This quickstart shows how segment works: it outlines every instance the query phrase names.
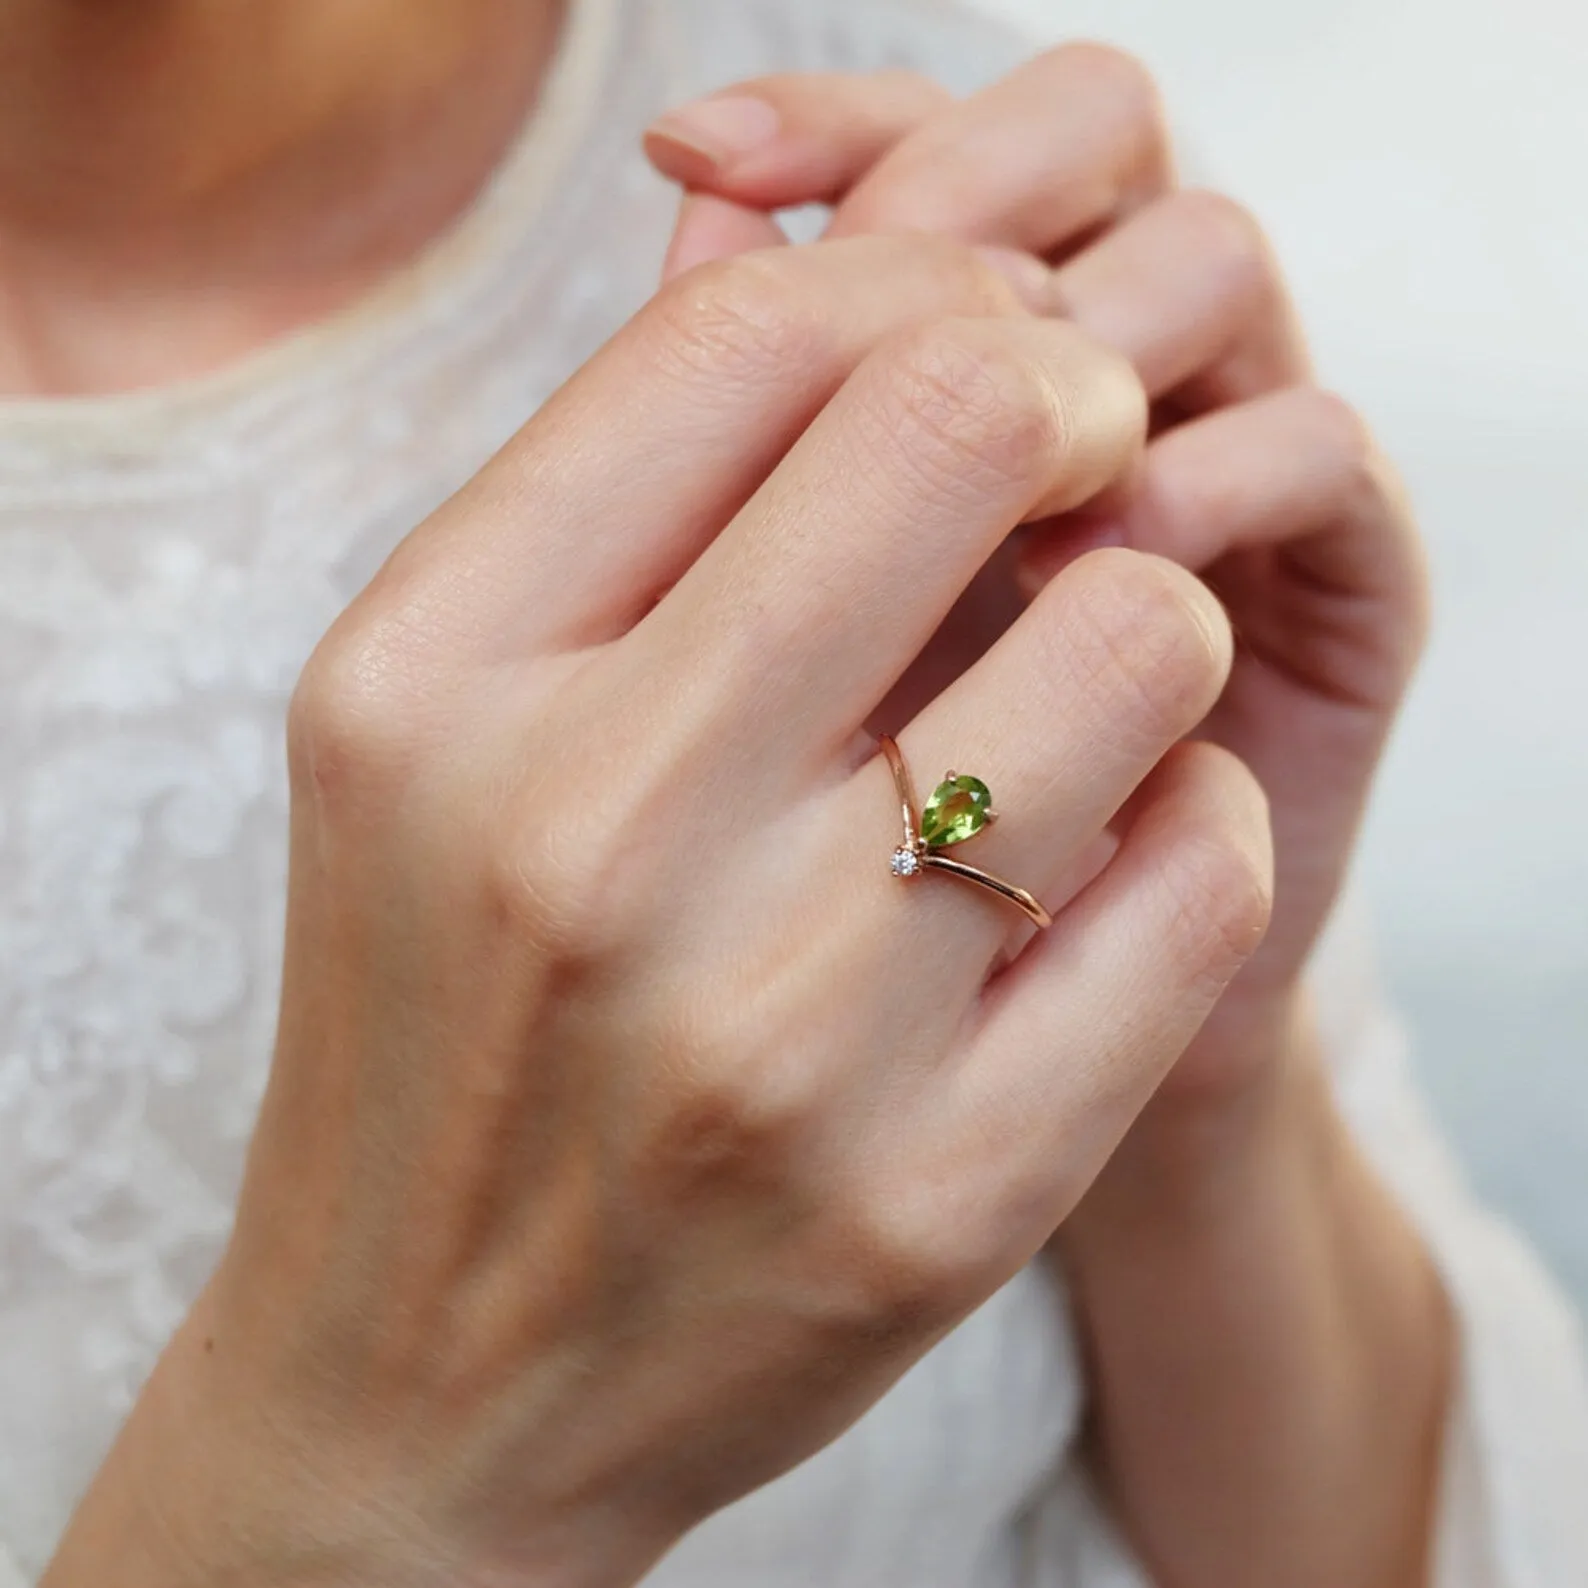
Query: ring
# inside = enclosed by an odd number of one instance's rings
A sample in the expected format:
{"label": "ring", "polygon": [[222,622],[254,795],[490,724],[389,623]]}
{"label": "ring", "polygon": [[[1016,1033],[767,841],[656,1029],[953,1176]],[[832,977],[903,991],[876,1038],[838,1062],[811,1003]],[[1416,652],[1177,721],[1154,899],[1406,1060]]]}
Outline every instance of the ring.
{"label": "ring", "polygon": [[1050,928],[1053,919],[1032,893],[949,857],[940,851],[971,839],[998,819],[987,785],[979,779],[949,770],[917,817],[913,785],[897,741],[886,735],[880,737],[880,748],[889,765],[901,805],[904,840],[890,858],[893,876],[911,880],[930,868],[991,891],[1019,908],[1038,929]]}

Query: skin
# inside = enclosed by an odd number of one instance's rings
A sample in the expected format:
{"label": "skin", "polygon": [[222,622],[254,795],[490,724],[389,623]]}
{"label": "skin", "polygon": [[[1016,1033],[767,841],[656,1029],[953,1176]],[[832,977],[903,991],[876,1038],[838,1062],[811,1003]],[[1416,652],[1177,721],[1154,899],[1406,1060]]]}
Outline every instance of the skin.
{"label": "skin", "polygon": [[84,395],[164,384],[215,369],[353,301],[408,258],[462,210],[490,172],[531,104],[565,8],[555,0],[292,0],[218,7],[207,0],[142,0],[130,5],[62,0],[0,0],[0,395]]}
{"label": "skin", "polygon": [[[482,476],[405,544],[315,653],[291,712],[294,795],[286,985],[275,1064],[228,1255],[57,1562],[52,1583],[88,1581],[137,1484],[173,1553],[156,1569],[190,1581],[630,1584],[688,1527],[830,1441],[948,1329],[1030,1261],[1070,1211],[1264,931],[1270,861],[1265,805],[1249,772],[1216,747],[1180,745],[1228,676],[1230,631],[1206,588],[1168,561],[1117,549],[1077,561],[982,659],[901,732],[913,765],[972,759],[1021,812],[986,837],[983,857],[1052,897],[1103,828],[1126,811],[1116,857],[1011,967],[1009,911],[954,887],[904,890],[888,876],[892,780],[858,729],[1012,526],[1092,499],[1140,456],[1146,399],[1126,362],[1064,323],[1032,317],[963,248],[919,239],[859,239],[714,267],[681,280],[561,392]],[[583,437],[621,433],[657,466],[619,470]],[[913,557],[917,571],[878,612],[888,570]]]}
{"label": "skin", "polygon": [[[1310,387],[1301,343],[1257,230],[1224,200],[1176,194],[1151,91],[1130,63],[1096,50],[1060,52],[960,108],[914,78],[777,80],[748,87],[777,128],[744,165],[677,122],[652,136],[652,158],[691,188],[662,294],[472,485],[409,539],[318,650],[292,707],[293,859],[283,1025],[232,1245],[81,1509],[46,1584],[629,1584],[690,1525],[829,1441],[959,1318],[1042,1249],[1069,1273],[1094,1369],[1098,1468],[1142,1554],[1168,1588],[1419,1582],[1448,1380],[1448,1319],[1425,1255],[1351,1145],[1322,1081],[1301,969],[1343,872],[1374,763],[1421,638],[1422,584],[1407,514],[1354,415]],[[0,286],[49,337],[0,321],[0,350],[18,390],[106,390],[195,372],[348,299],[466,202],[531,97],[548,40],[489,4],[278,6],[272,50],[172,3],[156,26],[40,3],[0,11],[16,67],[47,88],[0,111]],[[1033,944],[991,900],[878,872],[893,837],[891,786],[861,727],[895,726],[920,779],[953,762],[987,775],[1007,816],[972,858],[1043,891],[1058,924]],[[80,118],[81,90],[130,57],[195,92],[100,96],[118,136],[80,138],[52,184],[28,175]],[[831,243],[783,250],[767,211],[812,196],[838,203]],[[163,336],[146,340],[107,260],[169,305]],[[305,247],[237,251],[262,211]],[[270,92],[236,105],[241,61],[271,63]],[[614,470],[601,439],[617,435],[648,466]]]}
{"label": "skin", "polygon": [[[960,623],[939,637],[934,678],[965,664],[1019,605],[995,581],[1031,595],[1087,545],[1108,542],[1154,551],[1203,574],[1224,601],[1241,640],[1227,688],[1199,734],[1232,750],[1259,776],[1271,803],[1276,850],[1275,914],[1267,938],[1053,1247],[1078,1297],[1097,1390],[1096,1447],[1114,1502],[1161,1582],[1172,1585],[1409,1584],[1422,1580],[1450,1367],[1450,1327],[1440,1289],[1416,1238],[1353,1146],[1324,1083],[1304,969],[1348,865],[1371,780],[1427,629],[1424,571],[1414,525],[1396,479],[1356,414],[1317,385],[1272,252],[1254,219],[1220,195],[1179,190],[1153,84],[1127,56],[1086,45],[1056,50],[961,105],[919,78],[771,78],[724,91],[772,108],[767,116],[684,110],[651,130],[648,151],[688,191],[667,269],[776,243],[770,209],[817,200],[835,207],[828,235],[925,230],[1023,254],[1022,294],[1037,312],[1063,315],[1129,354],[1155,407],[1155,440],[1128,491],[1026,536],[1007,569],[993,569]],[[722,127],[760,135],[743,154],[722,147]]]}

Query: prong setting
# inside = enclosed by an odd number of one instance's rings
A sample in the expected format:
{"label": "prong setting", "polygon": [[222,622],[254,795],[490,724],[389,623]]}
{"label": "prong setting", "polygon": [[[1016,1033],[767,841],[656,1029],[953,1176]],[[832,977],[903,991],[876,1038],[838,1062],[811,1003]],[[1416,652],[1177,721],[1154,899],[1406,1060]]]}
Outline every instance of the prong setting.
{"label": "prong setting", "polygon": [[893,875],[902,878],[911,878],[920,874],[922,863],[919,848],[902,846],[895,850],[891,858],[890,866]]}
{"label": "prong setting", "polygon": [[1028,891],[954,859],[943,851],[972,838],[995,819],[990,792],[979,778],[962,778],[952,769],[924,807],[918,805],[909,772],[896,741],[884,734],[878,746],[890,768],[898,797],[903,841],[890,858],[891,873],[899,879],[911,879],[930,869],[976,885],[1015,905],[1038,930],[1051,926],[1051,916],[1038,899]]}

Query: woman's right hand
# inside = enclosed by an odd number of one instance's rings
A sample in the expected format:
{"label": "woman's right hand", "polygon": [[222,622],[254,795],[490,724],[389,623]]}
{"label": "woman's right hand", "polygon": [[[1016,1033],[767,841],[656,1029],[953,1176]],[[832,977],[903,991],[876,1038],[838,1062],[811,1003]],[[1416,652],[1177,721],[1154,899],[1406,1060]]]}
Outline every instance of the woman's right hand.
{"label": "woman's right hand", "polygon": [[[1059,1226],[1263,931],[1270,865],[1263,800],[1244,768],[1214,747],[1178,744],[1217,699],[1231,656],[1221,609],[1191,576],[1146,555],[1100,551],[1059,576],[993,649],[898,733],[923,784],[952,764],[987,778],[1003,812],[974,857],[1065,908],[1039,940],[1001,902],[941,877],[893,879],[899,804],[863,725],[1013,525],[1078,506],[1135,463],[1146,405],[1130,368],[1069,325],[1027,316],[995,273],[958,245],[895,237],[827,243],[708,266],[675,282],[569,383],[480,476],[405,542],[314,654],[291,710],[292,854],[286,972],[277,1053],[230,1248],[75,1523],[47,1583],[134,1582],[144,1554],[167,1584],[608,1585],[634,1582],[687,1528],[830,1442],[946,1331],[1015,1274]],[[1076,869],[1123,806],[1117,854],[1072,900]]]}

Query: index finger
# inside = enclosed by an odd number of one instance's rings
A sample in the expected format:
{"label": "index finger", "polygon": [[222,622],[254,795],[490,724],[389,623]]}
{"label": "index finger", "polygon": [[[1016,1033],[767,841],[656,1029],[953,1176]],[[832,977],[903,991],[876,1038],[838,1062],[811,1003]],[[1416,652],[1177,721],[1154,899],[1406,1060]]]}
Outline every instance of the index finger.
{"label": "index finger", "polygon": [[406,541],[379,580],[410,616],[420,609],[428,648],[501,660],[608,641],[625,632],[675,583],[763,481],[872,347],[888,336],[943,316],[1024,314],[1013,292],[992,267],[961,246],[923,238],[878,238],[768,251],[704,267],[672,283],[562,388],[476,478]]}

